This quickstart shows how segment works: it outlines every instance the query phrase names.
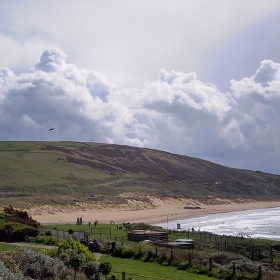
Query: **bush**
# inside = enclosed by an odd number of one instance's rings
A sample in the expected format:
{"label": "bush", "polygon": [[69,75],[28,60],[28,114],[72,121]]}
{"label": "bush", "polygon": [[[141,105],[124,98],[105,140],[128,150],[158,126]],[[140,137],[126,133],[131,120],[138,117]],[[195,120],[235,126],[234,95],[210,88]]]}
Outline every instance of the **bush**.
{"label": "bush", "polygon": [[188,268],[189,264],[186,262],[182,263],[180,263],[177,268],[179,270],[186,270]]}
{"label": "bush", "polygon": [[121,246],[116,246],[116,248],[113,254],[115,255],[113,256],[124,258],[132,258],[134,255],[134,249],[132,247],[125,245],[119,245]]}
{"label": "bush", "polygon": [[151,262],[156,260],[157,258],[157,257],[156,253],[151,250],[148,250],[146,253],[145,258],[143,258],[143,261],[146,262]]}
{"label": "bush", "polygon": [[6,222],[2,220],[0,223],[0,241],[13,242],[23,241],[26,236],[36,237],[37,236],[39,232],[36,228],[19,223],[10,222]]}
{"label": "bush", "polygon": [[40,234],[35,238],[35,242],[40,244],[51,245],[56,245],[57,242],[55,237],[51,236],[49,236],[42,234]]}
{"label": "bush", "polygon": [[123,226],[125,226],[127,230],[152,230],[159,231],[163,229],[160,227],[154,226],[149,224],[143,223],[136,223],[130,224],[132,223],[127,223]]}
{"label": "bush", "polygon": [[62,257],[66,257],[65,254],[67,255],[68,252],[76,252],[76,254],[78,254],[83,253],[85,257],[85,261],[87,262],[92,261],[96,261],[96,259],[92,253],[88,250],[88,248],[76,240],[70,239],[68,240],[59,241],[57,244],[57,250],[56,254],[61,258]]}
{"label": "bush", "polygon": [[36,242],[35,237],[25,236],[24,238],[24,242],[31,243],[35,243]]}
{"label": "bush", "polygon": [[138,249],[134,256],[135,259],[143,259],[146,254],[148,246],[147,248],[147,245],[146,245],[142,243],[140,243],[138,247]]}
{"label": "bush", "polygon": [[231,263],[232,261],[236,259],[237,258],[232,256],[232,255],[225,253],[215,253],[215,255],[214,253],[212,257],[214,261],[214,262],[222,265],[227,265]]}
{"label": "bush", "polygon": [[0,279],[3,280],[27,280],[31,278],[28,278],[24,277],[22,273],[17,273],[15,274],[8,269],[5,265],[4,262],[0,261]]}
{"label": "bush", "polygon": [[108,262],[102,262],[99,266],[99,272],[103,275],[108,275],[110,272],[112,268],[112,265]]}
{"label": "bush", "polygon": [[32,219],[26,211],[15,210],[12,206],[8,206],[10,207],[4,207],[4,211],[3,215],[5,216],[5,220],[10,222],[14,222],[24,224],[36,228],[41,224],[35,220]]}
{"label": "bush", "polygon": [[51,231],[47,230],[45,233],[46,236],[51,236]]}
{"label": "bush", "polygon": [[[66,279],[69,272],[68,268],[64,266],[63,262],[56,258],[52,258],[47,256],[40,252],[36,252],[25,248],[24,249],[20,248],[17,248],[1,254],[1,257],[4,263],[7,262],[9,263],[9,270],[15,270],[15,268],[20,271],[19,275],[23,275],[31,277],[33,279]],[[17,279],[31,279],[27,278],[21,277],[23,278],[14,278]],[[15,279],[13,278],[5,278],[8,279]]]}
{"label": "bush", "polygon": [[92,277],[93,275],[98,273],[98,263],[96,262],[90,262],[86,263],[85,267],[84,272],[87,278],[90,279],[91,275]]}

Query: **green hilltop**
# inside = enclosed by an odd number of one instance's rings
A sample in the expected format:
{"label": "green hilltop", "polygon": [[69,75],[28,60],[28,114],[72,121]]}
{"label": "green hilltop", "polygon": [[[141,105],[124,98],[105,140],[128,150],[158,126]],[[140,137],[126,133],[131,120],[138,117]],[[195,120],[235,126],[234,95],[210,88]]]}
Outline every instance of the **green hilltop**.
{"label": "green hilltop", "polygon": [[278,200],[280,196],[280,176],[270,174],[257,171],[253,171],[230,168],[199,159],[151,149],[119,145],[97,143],[61,142],[11,141],[0,141],[0,199],[1,205],[11,204],[20,207],[52,203],[68,203],[73,200],[90,201],[94,199],[109,199],[123,193],[129,192],[162,196],[171,196],[188,197],[196,199],[204,199],[208,197],[213,197],[233,199]]}

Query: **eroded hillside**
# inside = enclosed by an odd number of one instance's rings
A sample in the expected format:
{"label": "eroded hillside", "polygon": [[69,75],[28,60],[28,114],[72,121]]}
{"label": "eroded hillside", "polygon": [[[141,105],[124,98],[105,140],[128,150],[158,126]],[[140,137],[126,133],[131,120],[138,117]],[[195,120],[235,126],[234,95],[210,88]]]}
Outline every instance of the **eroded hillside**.
{"label": "eroded hillside", "polygon": [[68,204],[77,201],[91,201],[117,199],[121,193],[139,193],[149,195],[168,196],[201,199],[212,197],[226,199],[235,199],[239,198],[263,200],[276,200],[280,198],[280,176],[273,175],[265,173],[229,168],[206,161],[189,157],[150,149],[108,144],[63,142],[0,142],[0,196],[1,204],[28,204],[36,203],[40,205],[51,204]]}

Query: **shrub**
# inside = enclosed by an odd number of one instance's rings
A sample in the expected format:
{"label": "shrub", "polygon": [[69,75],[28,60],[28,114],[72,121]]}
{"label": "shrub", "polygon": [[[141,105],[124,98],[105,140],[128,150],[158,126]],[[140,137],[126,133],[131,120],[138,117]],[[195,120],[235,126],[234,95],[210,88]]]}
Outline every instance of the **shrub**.
{"label": "shrub", "polygon": [[148,250],[146,253],[146,257],[144,258],[143,259],[144,262],[151,262],[157,259],[157,256],[155,252],[151,250]]}
{"label": "shrub", "polygon": [[[5,264],[5,261],[9,262],[9,269],[14,271],[16,267],[20,272],[23,275],[31,277],[33,279],[67,279],[67,275],[69,274],[69,270],[64,266],[63,262],[56,258],[52,258],[47,256],[40,252],[36,252],[25,248],[24,249],[20,248],[17,248],[4,253],[1,256]],[[17,279],[31,279],[29,278],[14,278]],[[14,279],[12,278],[6,278],[9,279]]]}
{"label": "shrub", "polygon": [[114,256],[124,258],[132,258],[134,255],[134,249],[132,247],[125,245],[119,245],[121,246],[116,246],[116,248],[114,252]]}
{"label": "shrub", "polygon": [[99,272],[104,275],[108,275],[110,272],[112,268],[112,265],[108,262],[102,262],[99,266]]}
{"label": "shrub", "polygon": [[85,258],[84,254],[80,253],[81,254],[73,254],[70,258],[70,263],[71,267],[73,267],[75,271],[74,279],[76,279],[76,275],[79,268],[81,268],[81,267],[85,262]]}
{"label": "shrub", "polygon": [[187,269],[189,264],[186,262],[182,263],[180,263],[177,268],[179,270],[186,270]]}
{"label": "shrub", "polygon": [[222,265],[226,265],[232,263],[230,262],[236,259],[236,258],[229,254],[225,253],[214,253],[212,257],[215,262]]}
{"label": "shrub", "polygon": [[145,254],[146,256],[147,248],[148,248],[147,245],[146,245],[142,243],[140,243],[138,247],[138,249],[134,256],[135,259],[140,259],[144,258]]}
{"label": "shrub", "polygon": [[22,273],[16,273],[16,274],[12,272],[5,266],[4,262],[0,261],[0,279],[3,280],[27,280],[31,278],[28,278],[24,277]]}
{"label": "shrub", "polygon": [[127,230],[156,230],[154,231],[158,230],[158,231],[163,229],[160,227],[154,226],[149,224],[143,223],[136,223],[130,224],[132,223],[126,223],[125,226]]}
{"label": "shrub", "polygon": [[46,236],[51,236],[51,231],[47,230],[45,233]]}
{"label": "shrub", "polygon": [[9,242],[24,241],[25,236],[29,236],[33,237],[37,236],[39,232],[36,228],[19,223],[10,222],[6,222],[2,220],[0,223],[0,240]]}
{"label": "shrub", "polygon": [[25,236],[24,239],[25,242],[30,243],[35,243],[36,242],[35,237]]}
{"label": "shrub", "polygon": [[35,239],[35,242],[38,243],[48,245],[55,245],[57,243],[56,238],[52,236],[48,236],[43,234],[39,234]]}
{"label": "shrub", "polygon": [[85,259],[86,262],[91,261],[96,261],[96,259],[92,253],[88,250],[88,248],[76,240],[70,239],[68,240],[59,241],[57,244],[57,255],[60,257],[65,257],[65,254],[67,254],[67,252],[72,252],[70,251],[76,252],[76,254],[84,253]]}
{"label": "shrub", "polygon": [[89,262],[87,263],[86,263],[85,267],[84,272],[87,278],[90,279],[90,277],[97,273],[98,273],[98,263],[96,262]]}
{"label": "shrub", "polygon": [[32,219],[26,211],[15,210],[12,206],[8,206],[10,207],[4,207],[4,213],[3,213],[6,217],[6,221],[14,222],[28,225],[29,226],[37,228],[40,224],[40,223],[35,220]]}

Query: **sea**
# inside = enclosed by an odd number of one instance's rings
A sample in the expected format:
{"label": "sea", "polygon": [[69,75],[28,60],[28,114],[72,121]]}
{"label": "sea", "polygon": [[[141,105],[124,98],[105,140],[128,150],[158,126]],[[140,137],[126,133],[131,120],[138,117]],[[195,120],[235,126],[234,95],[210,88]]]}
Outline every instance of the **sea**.
{"label": "sea", "polygon": [[175,220],[172,219],[172,215],[166,217],[166,221],[160,223],[154,224],[163,228],[167,228],[173,230],[192,230],[192,228],[196,231],[200,230],[201,231],[209,232],[221,235],[240,236],[251,238],[256,238],[280,241],[280,207],[272,208],[248,210],[213,214],[197,216],[190,218],[182,218]]}

